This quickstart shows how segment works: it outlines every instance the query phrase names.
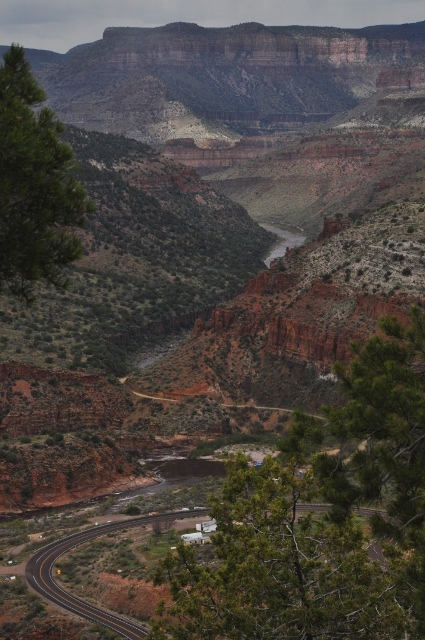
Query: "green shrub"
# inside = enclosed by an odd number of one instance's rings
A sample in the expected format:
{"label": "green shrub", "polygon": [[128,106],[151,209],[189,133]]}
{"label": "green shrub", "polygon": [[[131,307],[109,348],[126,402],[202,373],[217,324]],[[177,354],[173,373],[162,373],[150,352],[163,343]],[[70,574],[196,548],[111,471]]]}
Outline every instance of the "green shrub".
{"label": "green shrub", "polygon": [[124,512],[127,515],[133,516],[137,516],[141,514],[141,512],[140,508],[135,505],[132,504],[128,506]]}

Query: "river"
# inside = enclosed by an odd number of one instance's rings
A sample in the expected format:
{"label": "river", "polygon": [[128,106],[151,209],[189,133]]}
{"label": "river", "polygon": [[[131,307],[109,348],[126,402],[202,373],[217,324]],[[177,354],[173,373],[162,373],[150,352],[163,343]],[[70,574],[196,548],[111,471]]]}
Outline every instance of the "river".
{"label": "river", "polygon": [[263,224],[261,226],[268,231],[283,239],[279,244],[275,245],[273,249],[264,262],[269,269],[272,261],[285,255],[287,250],[301,245],[305,242],[306,236],[294,233],[289,231]]}
{"label": "river", "polygon": [[162,459],[146,461],[144,466],[146,470],[153,471],[160,480],[158,484],[126,491],[119,494],[114,505],[109,508],[108,513],[120,513],[126,505],[136,497],[142,495],[152,495],[160,493],[175,486],[190,486],[198,483],[203,479],[211,477],[217,478],[221,478],[225,477],[225,467],[224,463],[220,461],[188,458],[174,458],[170,456]]}

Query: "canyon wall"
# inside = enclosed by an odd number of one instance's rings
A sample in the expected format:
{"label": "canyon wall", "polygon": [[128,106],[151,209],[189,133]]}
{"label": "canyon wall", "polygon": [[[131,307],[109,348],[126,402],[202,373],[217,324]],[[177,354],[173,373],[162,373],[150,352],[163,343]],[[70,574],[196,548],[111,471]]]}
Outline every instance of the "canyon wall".
{"label": "canyon wall", "polygon": [[[235,167],[255,158],[269,154],[274,151],[280,150],[279,155],[279,161],[294,162],[304,159],[356,159],[361,160],[372,155],[377,155],[381,152],[379,137],[371,132],[365,132],[366,145],[360,146],[357,142],[353,145],[344,144],[337,134],[325,135],[318,139],[319,144],[312,144],[314,137],[307,139],[307,143],[300,147],[298,139],[290,135],[283,137],[260,136],[243,138],[234,144],[221,145],[217,143],[210,147],[204,145],[198,146],[193,138],[168,140],[162,154],[185,165],[200,169],[214,170]],[[354,137],[360,137],[353,133]]]}
{"label": "canyon wall", "polygon": [[[235,141],[235,134],[245,136],[279,132],[299,128],[309,123],[324,122],[334,114],[355,107],[361,99],[373,95],[378,88],[396,84],[407,88],[421,84],[420,60],[425,51],[425,23],[419,23],[412,32],[401,27],[397,29],[351,30],[305,27],[268,27],[254,22],[226,28],[209,29],[192,24],[176,23],[156,28],[107,28],[101,41],[92,44],[66,58],[60,68],[54,67],[42,74],[42,80],[49,94],[52,105],[63,120],[85,128],[120,133],[161,147],[170,139],[194,137],[198,143],[207,139]],[[385,74],[393,74],[397,68],[396,75],[408,73],[412,76],[408,81],[390,80]],[[217,129],[215,122],[221,123],[225,128]]]}
{"label": "canyon wall", "polygon": [[21,436],[32,436],[48,430],[66,432],[89,428],[102,429],[105,433],[120,426],[124,418],[131,408],[131,402],[121,387],[109,383],[103,376],[62,371],[54,372],[25,364],[24,363],[0,363],[0,434],[4,433],[14,438]]}
{"label": "canyon wall", "polygon": [[343,31],[333,30],[329,35],[317,36],[304,36],[300,34],[292,34],[284,29],[268,28],[261,24],[251,23],[223,29],[206,29],[195,24],[175,23],[156,29],[108,28],[104,31],[103,38],[112,48],[108,61],[109,65],[122,70],[133,69],[142,64],[170,65],[177,66],[189,63],[195,66],[202,66],[204,58],[212,58],[218,65],[241,60],[246,68],[265,68],[295,65],[305,65],[320,61],[328,61],[334,64],[346,64],[366,61],[368,46],[367,39],[352,37]]}
{"label": "canyon wall", "polygon": [[20,363],[0,363],[0,486],[0,515],[18,513],[41,508],[64,505],[77,501],[152,483],[153,479],[142,477],[141,468],[134,459],[135,451],[142,452],[153,448],[149,438],[135,442],[124,437],[123,422],[133,408],[132,396],[123,386],[109,383],[104,377],[93,374],[82,374],[69,371],[52,371]]}
{"label": "canyon wall", "polygon": [[278,139],[256,137],[254,138],[244,138],[232,145],[227,145],[222,147],[215,145],[211,148],[204,148],[197,146],[193,138],[170,140],[168,141],[163,151],[163,155],[189,166],[196,168],[222,168],[234,166],[248,160],[265,154],[274,149],[282,148],[283,141]]}
{"label": "canyon wall", "polygon": [[61,506],[114,492],[154,483],[153,479],[141,477],[134,465],[128,462],[123,452],[100,441],[94,446],[77,437],[67,437],[64,443],[50,446],[42,446],[36,449],[30,445],[20,445],[15,451],[11,450],[8,459],[0,455],[0,515],[15,514],[42,508]]}
{"label": "canyon wall", "polygon": [[238,165],[235,160],[233,166],[207,170],[207,179],[209,183],[246,208],[253,218],[283,229],[301,228],[312,238],[316,238],[322,229],[324,218],[347,217],[356,218],[390,200],[416,199],[422,197],[422,172],[424,168],[425,129],[421,126],[393,129],[382,125],[404,111],[407,101],[410,119],[414,122],[423,113],[424,97],[413,95],[406,99],[393,97],[381,98],[378,110],[376,127],[363,129],[360,122],[353,128],[342,126],[329,132],[311,135],[290,135],[281,149],[274,149]]}
{"label": "canyon wall", "polygon": [[132,387],[139,391],[154,394],[156,381],[161,380],[160,392],[167,398],[194,394],[198,388],[209,398],[229,404],[255,404],[263,407],[302,408],[316,411],[325,403],[341,401],[332,368],[335,361],[349,363],[353,356],[352,341],[362,342],[379,330],[379,319],[383,316],[394,316],[405,325],[409,320],[409,311],[412,303],[425,308],[423,267],[425,256],[422,234],[425,230],[425,212],[421,202],[400,203],[382,207],[362,221],[349,225],[346,220],[326,220],[320,240],[288,251],[284,258],[273,262],[270,270],[264,271],[248,283],[243,292],[233,300],[214,309],[209,322],[196,322],[192,339],[168,358],[166,365],[159,364],[146,380],[143,375],[132,378]]}
{"label": "canyon wall", "polygon": [[416,66],[395,66],[381,71],[376,80],[376,85],[378,90],[392,90],[401,91],[425,89],[425,66],[423,64]]}

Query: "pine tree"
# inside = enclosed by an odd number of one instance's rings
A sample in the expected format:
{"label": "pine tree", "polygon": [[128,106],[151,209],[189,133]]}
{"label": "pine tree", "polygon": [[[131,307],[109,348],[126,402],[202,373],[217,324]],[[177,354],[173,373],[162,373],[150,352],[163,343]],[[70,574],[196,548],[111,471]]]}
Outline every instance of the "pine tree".
{"label": "pine tree", "polygon": [[327,421],[326,426],[300,412],[296,416],[290,437],[285,444],[285,450],[300,456],[313,442],[317,445],[328,436],[340,447],[337,455],[318,454],[313,459],[313,467],[320,480],[323,498],[333,504],[332,519],[342,524],[358,504],[378,505],[385,509],[387,516],[374,516],[371,520],[374,534],[405,550],[406,579],[411,587],[419,637],[425,637],[425,314],[417,307],[412,307],[410,324],[404,327],[395,317],[380,320],[381,335],[370,338],[364,346],[353,344],[352,348],[356,357],[348,368],[337,363],[334,369],[349,400],[342,408],[323,407]]}
{"label": "pine tree", "polygon": [[239,455],[231,465],[221,495],[212,501],[211,515],[216,518],[218,529],[212,536],[213,562],[202,560],[194,549],[181,545],[160,564],[155,575],[157,583],[169,582],[174,604],[170,607],[160,606],[163,619],[154,625],[150,637],[154,640],[170,638],[177,640],[285,640],[289,639],[308,640],[371,638],[378,640],[402,638],[407,629],[409,603],[405,600],[406,590],[398,584],[397,572],[383,571],[379,564],[369,559],[363,529],[352,517],[347,519],[342,528],[310,513],[298,522],[297,505],[301,502],[310,502],[315,494],[315,482],[311,471],[300,475],[295,464],[289,464],[286,468],[269,456],[260,468],[249,467],[245,456]]}
{"label": "pine tree", "polygon": [[72,232],[72,227],[82,227],[86,214],[95,208],[87,199],[83,189],[72,174],[75,165],[71,148],[58,139],[65,127],[57,120],[51,109],[40,105],[47,98],[32,75],[22,47],[13,45],[4,56],[4,64],[0,68],[0,247],[0,284],[7,287],[12,293],[29,301],[33,298],[34,284],[41,279],[58,287],[66,287],[69,281],[63,274],[63,267],[82,256],[81,242]]}

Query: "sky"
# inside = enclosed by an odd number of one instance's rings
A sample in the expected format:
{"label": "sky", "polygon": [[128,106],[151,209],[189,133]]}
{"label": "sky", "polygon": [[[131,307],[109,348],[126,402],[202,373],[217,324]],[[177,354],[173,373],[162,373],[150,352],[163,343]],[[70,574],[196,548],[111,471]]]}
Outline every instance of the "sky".
{"label": "sky", "polygon": [[221,27],[247,22],[259,22],[266,25],[310,25],[344,27],[360,27],[379,24],[398,24],[425,20],[425,0],[0,0],[0,45],[10,45],[13,41],[27,48],[47,49],[63,53],[76,45],[101,39],[103,31],[108,26],[154,27],[177,21],[194,22],[206,27]]}

